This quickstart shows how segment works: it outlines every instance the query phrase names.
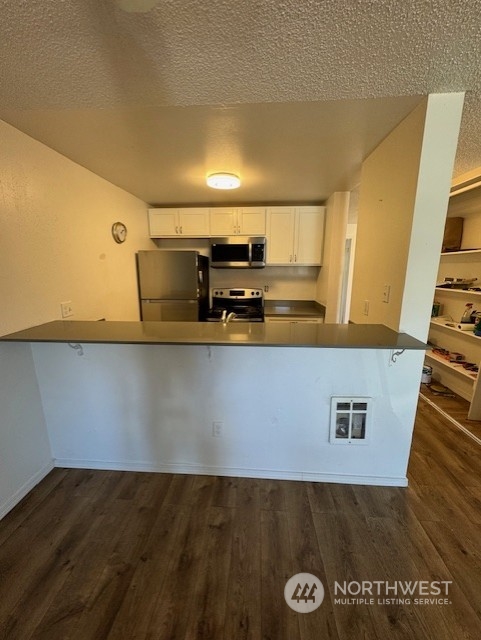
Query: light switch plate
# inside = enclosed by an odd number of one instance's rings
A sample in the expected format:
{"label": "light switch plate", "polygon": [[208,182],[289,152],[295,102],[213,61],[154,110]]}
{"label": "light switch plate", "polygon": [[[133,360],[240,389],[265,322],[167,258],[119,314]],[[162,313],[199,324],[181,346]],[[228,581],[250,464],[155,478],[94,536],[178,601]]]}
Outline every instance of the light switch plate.
{"label": "light switch plate", "polygon": [[384,286],[383,291],[382,302],[385,303],[389,303],[390,297],[390,292],[391,286],[387,284],[385,285]]}

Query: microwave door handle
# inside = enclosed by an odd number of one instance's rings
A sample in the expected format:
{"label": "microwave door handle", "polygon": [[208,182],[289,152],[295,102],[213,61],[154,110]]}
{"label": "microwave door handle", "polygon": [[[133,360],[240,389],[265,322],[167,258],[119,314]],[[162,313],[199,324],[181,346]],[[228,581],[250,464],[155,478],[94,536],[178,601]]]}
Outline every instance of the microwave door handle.
{"label": "microwave door handle", "polygon": [[252,263],[252,242],[249,242],[248,245],[248,260],[250,266]]}

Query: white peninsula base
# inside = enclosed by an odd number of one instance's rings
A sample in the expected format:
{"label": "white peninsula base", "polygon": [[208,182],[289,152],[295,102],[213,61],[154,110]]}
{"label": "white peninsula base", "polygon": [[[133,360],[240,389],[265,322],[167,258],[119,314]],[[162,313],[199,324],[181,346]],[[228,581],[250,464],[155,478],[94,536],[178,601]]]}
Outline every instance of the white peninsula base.
{"label": "white peninsula base", "polygon": [[[183,345],[95,344],[39,343],[31,344],[55,466],[207,474],[379,485],[407,486],[406,475],[424,354],[422,350],[406,350],[393,359],[393,350],[380,348],[334,348]],[[372,399],[372,418],[368,442],[362,446],[332,444],[329,440],[330,400],[332,396],[368,397]]]}

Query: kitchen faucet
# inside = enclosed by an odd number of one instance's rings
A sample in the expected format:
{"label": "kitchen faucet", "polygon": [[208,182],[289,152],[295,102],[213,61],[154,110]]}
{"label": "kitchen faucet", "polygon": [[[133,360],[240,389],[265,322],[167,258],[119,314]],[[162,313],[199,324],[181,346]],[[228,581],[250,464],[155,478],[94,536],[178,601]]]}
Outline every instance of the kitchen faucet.
{"label": "kitchen faucet", "polygon": [[227,310],[225,308],[222,312],[222,315],[221,320],[223,324],[226,324],[232,320],[237,315],[233,312],[229,312],[231,313],[227,314]]}

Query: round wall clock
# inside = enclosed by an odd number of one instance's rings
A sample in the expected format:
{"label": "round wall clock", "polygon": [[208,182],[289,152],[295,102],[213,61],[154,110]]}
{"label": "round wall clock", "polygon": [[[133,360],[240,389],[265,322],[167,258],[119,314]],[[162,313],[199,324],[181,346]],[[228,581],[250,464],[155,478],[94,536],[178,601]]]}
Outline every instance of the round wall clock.
{"label": "round wall clock", "polygon": [[127,233],[127,229],[124,223],[120,222],[115,222],[112,226],[112,235],[116,243],[123,243],[126,239]]}

